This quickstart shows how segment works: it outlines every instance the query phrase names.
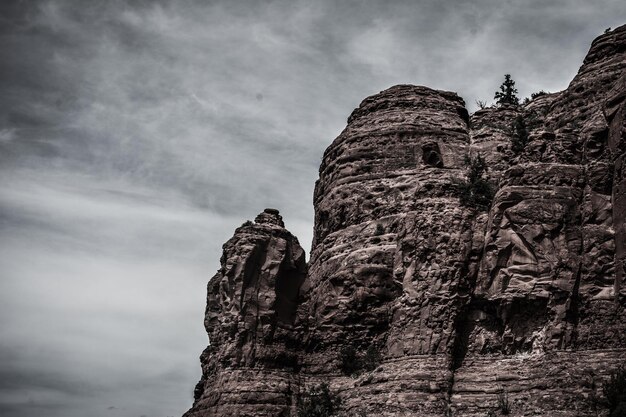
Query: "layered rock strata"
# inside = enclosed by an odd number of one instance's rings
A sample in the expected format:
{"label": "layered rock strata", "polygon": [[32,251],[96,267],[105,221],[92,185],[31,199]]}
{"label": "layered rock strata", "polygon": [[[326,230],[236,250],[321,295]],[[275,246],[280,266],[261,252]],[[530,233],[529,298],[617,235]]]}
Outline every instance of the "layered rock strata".
{"label": "layered rock strata", "polygon": [[[513,117],[523,116],[529,126],[530,142],[521,155],[512,155],[504,140],[490,157],[501,162],[496,166],[499,190],[490,210],[480,264],[472,297],[459,329],[462,358],[456,372],[451,404],[459,415],[483,415],[496,404],[496,392],[507,391],[518,415],[548,414],[553,416],[594,415],[596,406],[594,399],[602,395],[589,387],[600,386],[601,375],[626,360],[626,329],[625,292],[622,284],[624,251],[623,160],[626,142],[624,111],[626,88],[626,27],[622,27],[595,40],[581,69],[565,91],[543,97],[503,117],[510,126]],[[472,121],[479,125],[495,113],[504,113],[502,109],[488,109],[474,114]],[[472,147],[480,148],[484,142],[478,141]]]}
{"label": "layered rock strata", "polygon": [[[389,364],[378,372],[383,375],[393,367],[400,371],[346,392],[346,407],[359,406],[380,414],[394,413],[402,407],[424,416],[441,414],[446,406],[451,379],[450,353],[455,337],[455,321],[469,294],[466,269],[470,261],[473,212],[460,206],[453,181],[463,176],[463,157],[469,148],[468,115],[462,99],[455,94],[412,86],[396,86],[364,101],[350,116],[347,127],[325,153],[314,197],[316,212],[315,235],[310,264],[311,290],[307,307],[311,321],[308,343],[312,352],[304,358],[305,368],[314,373],[337,369],[340,358],[339,352],[349,344],[364,352],[370,345],[383,352]],[[376,392],[384,391],[387,397],[382,404]]]}
{"label": "layered rock strata", "polygon": [[[463,100],[454,93],[407,85],[396,86],[364,100],[349,118],[347,127],[325,152],[314,194],[315,216],[314,240],[308,270],[296,239],[285,230],[277,211],[268,209],[253,224],[243,225],[224,246],[221,269],[209,283],[205,324],[212,343],[201,356],[203,376],[196,390],[196,402],[186,416],[293,416],[298,395],[324,381],[342,398],[346,413],[374,416],[483,416],[497,408],[499,399],[508,398],[512,415],[596,416],[602,378],[626,360],[626,225],[626,29],[625,25],[596,39],[576,77],[564,92],[543,95],[522,106],[486,108],[468,116]],[[456,184],[466,176],[465,156],[484,155],[497,192],[488,212],[460,205]],[[375,351],[376,364],[351,376],[341,371],[346,350],[361,358]],[[519,154],[511,148],[514,121],[523,120],[530,141]]]}
{"label": "layered rock strata", "polygon": [[185,416],[275,416],[286,415],[299,385],[297,374],[298,341],[294,339],[293,331],[301,289],[306,277],[305,254],[297,239],[287,231],[278,210],[266,209],[252,222],[245,222],[224,245],[220,271],[209,281],[205,325],[210,343],[201,356],[202,377],[194,392],[195,404]]}

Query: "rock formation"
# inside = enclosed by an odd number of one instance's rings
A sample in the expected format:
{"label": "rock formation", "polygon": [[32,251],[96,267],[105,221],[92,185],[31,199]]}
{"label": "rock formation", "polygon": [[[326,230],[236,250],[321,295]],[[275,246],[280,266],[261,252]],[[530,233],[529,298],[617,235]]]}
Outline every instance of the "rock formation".
{"label": "rock formation", "polygon": [[[309,388],[325,381],[341,398],[347,415],[390,416],[485,416],[507,398],[512,415],[596,416],[602,378],[626,360],[626,41],[626,25],[596,38],[576,77],[565,91],[541,96],[523,105],[485,108],[469,116],[462,99],[454,93],[407,85],[398,85],[364,100],[349,118],[347,127],[325,151],[314,196],[315,216],[314,239],[308,268],[297,240],[285,229],[277,210],[267,209],[252,223],[242,225],[224,246],[220,271],[209,281],[205,324],[211,343],[201,356],[203,375],[196,389],[194,407],[184,416],[295,416],[298,397]],[[460,204],[457,185],[466,176],[465,156],[482,154],[497,192],[487,213]],[[516,119],[526,125],[529,143],[517,154],[510,146]],[[364,358],[374,351],[375,364],[351,375],[345,372],[345,358]]]}
{"label": "rock formation", "polygon": [[209,281],[205,324],[210,343],[201,356],[203,375],[194,392],[195,404],[188,416],[271,416],[288,415],[294,385],[298,387],[297,364],[298,344],[293,332],[301,288],[306,278],[305,255],[296,238],[287,231],[277,210],[267,209],[252,222],[244,223],[223,247],[220,271]]}

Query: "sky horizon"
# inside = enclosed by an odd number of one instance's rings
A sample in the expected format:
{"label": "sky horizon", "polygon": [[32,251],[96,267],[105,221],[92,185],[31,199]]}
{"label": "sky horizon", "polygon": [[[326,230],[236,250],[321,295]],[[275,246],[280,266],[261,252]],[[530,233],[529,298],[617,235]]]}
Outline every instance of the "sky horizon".
{"label": "sky horizon", "polygon": [[503,1],[499,0],[447,1],[241,1],[6,0],[0,6],[0,179],[0,415],[10,417],[161,417],[182,415],[193,403],[193,389],[200,376],[199,356],[208,341],[203,325],[207,281],[218,269],[222,246],[238,226],[270,206],[277,209],[308,255],[313,233],[313,189],[324,150],[344,128],[348,116],[364,98],[397,84],[415,84],[458,93],[472,112],[478,99],[490,103],[505,73],[511,73],[522,98],[541,90],[553,92],[565,89],[578,70],[594,38],[626,22],[626,10],[620,0]]}

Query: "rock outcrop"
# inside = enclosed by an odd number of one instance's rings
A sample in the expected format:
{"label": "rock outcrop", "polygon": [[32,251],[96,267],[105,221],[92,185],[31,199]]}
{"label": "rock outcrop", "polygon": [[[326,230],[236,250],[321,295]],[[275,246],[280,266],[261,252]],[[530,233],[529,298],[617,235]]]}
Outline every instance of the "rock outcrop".
{"label": "rock outcrop", "polygon": [[[470,289],[466,270],[471,258],[473,212],[460,206],[453,182],[464,174],[463,158],[469,149],[468,116],[462,99],[453,93],[436,91],[424,87],[397,86],[365,100],[350,116],[347,127],[325,153],[315,193],[315,235],[310,264],[311,290],[307,307],[312,320],[308,343],[314,347],[304,361],[311,373],[328,372],[339,367],[340,353],[348,344],[363,352],[371,345],[384,354],[388,364],[375,373],[381,379],[345,391],[346,405],[363,408],[381,414],[404,408],[424,415],[442,415],[451,385],[450,351],[454,348],[456,316],[467,301]],[[353,381],[347,376],[343,382],[348,388]],[[378,393],[385,392],[384,402]]]}
{"label": "rock outcrop", "polygon": [[279,212],[274,209],[267,209],[256,217],[255,222],[247,222],[237,229],[234,236],[223,247],[220,271],[209,281],[205,322],[205,327],[209,335],[210,344],[201,356],[203,375],[194,392],[195,404],[185,416],[274,416],[287,415],[292,396],[296,391],[298,342],[294,338],[293,330],[302,286],[306,278],[305,253],[294,236],[286,230]]}
{"label": "rock outcrop", "polygon": [[[364,100],[349,118],[347,127],[325,152],[314,194],[315,218],[314,239],[308,269],[296,238],[286,231],[277,210],[267,209],[254,222],[240,227],[224,246],[221,269],[209,283],[205,324],[212,343],[201,356],[203,376],[196,389],[195,404],[185,416],[294,416],[298,397],[309,388],[325,381],[342,399],[344,411],[350,415],[389,416],[485,416],[507,398],[513,415],[592,416],[603,413],[598,402],[602,378],[626,359],[626,25],[596,38],[576,77],[565,91],[541,96],[521,106],[501,106],[479,110],[470,117],[461,98],[454,93],[407,85],[396,86]],[[498,190],[488,212],[460,204],[457,185],[466,175],[465,157],[480,154],[488,161],[488,177]],[[511,149],[514,122],[527,128],[528,143],[521,152]],[[368,365],[358,370],[357,361],[367,357]],[[354,362],[346,373],[346,358]]]}

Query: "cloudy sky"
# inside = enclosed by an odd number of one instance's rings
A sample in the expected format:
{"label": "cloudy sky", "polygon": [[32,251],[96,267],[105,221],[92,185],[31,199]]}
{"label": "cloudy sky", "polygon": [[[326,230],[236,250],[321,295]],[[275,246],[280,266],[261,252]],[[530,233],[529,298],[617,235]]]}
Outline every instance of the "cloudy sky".
{"label": "cloudy sky", "polygon": [[624,0],[521,1],[487,0],[465,1],[159,1],[79,0],[21,1],[1,0],[0,17],[0,415],[15,417],[154,417],[179,416],[191,405],[193,388],[200,375],[198,357],[208,341],[202,325],[206,282],[217,268],[222,246],[236,227],[267,207],[279,207],[288,227],[308,251],[312,236],[312,193],[322,152],[344,126],[348,114],[363,98],[398,83],[414,83],[459,92],[473,111],[477,99],[490,101],[505,72],[512,73],[522,97],[539,90],[556,91],[565,88],[577,70],[593,38],[608,28],[626,23]]}

